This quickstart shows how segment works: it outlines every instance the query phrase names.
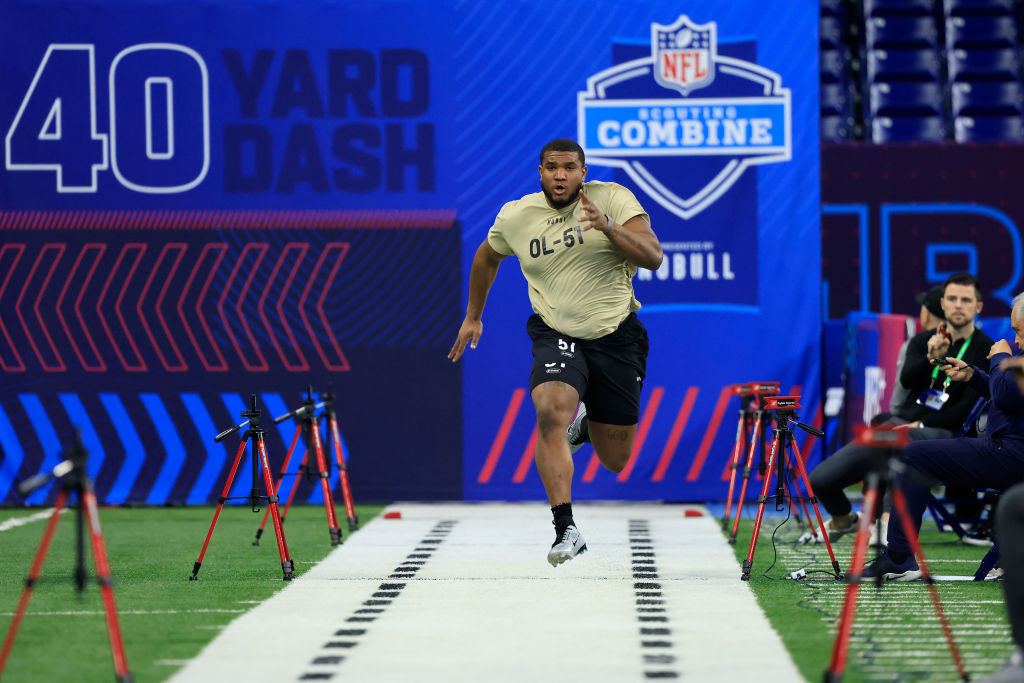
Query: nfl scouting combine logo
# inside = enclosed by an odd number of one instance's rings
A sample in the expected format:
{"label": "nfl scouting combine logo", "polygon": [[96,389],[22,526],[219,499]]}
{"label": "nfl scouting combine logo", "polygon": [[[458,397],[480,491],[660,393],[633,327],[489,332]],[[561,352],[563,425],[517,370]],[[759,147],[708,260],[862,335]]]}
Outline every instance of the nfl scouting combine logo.
{"label": "nfl scouting combine logo", "polygon": [[673,214],[685,219],[692,218],[720,198],[751,165],[788,161],[791,157],[791,103],[789,90],[782,87],[780,75],[751,62],[718,54],[716,23],[696,24],[684,15],[671,25],[651,24],[651,56],[624,62],[589,77],[586,91],[578,93],[578,134],[589,164],[621,167],[638,186]]}

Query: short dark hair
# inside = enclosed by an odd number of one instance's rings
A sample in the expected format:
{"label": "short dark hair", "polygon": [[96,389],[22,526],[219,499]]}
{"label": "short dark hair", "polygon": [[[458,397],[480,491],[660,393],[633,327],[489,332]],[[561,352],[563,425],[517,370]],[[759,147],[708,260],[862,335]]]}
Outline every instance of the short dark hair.
{"label": "short dark hair", "polygon": [[545,154],[550,151],[567,152],[575,152],[578,156],[581,164],[585,166],[585,155],[581,146],[574,140],[564,138],[560,138],[551,141],[544,146],[540,153],[540,163],[543,164]]}
{"label": "short dark hair", "polygon": [[980,284],[974,276],[967,272],[959,272],[951,275],[946,279],[942,286],[943,296],[944,298],[946,287],[950,284],[955,284],[963,286],[974,286],[977,301],[982,301],[982,292]]}

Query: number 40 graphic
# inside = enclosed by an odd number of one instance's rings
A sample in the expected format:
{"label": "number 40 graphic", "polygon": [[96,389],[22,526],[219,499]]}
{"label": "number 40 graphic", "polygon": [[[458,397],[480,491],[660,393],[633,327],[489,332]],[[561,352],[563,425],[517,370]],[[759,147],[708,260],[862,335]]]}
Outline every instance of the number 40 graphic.
{"label": "number 40 graphic", "polygon": [[190,48],[170,43],[147,43],[124,48],[111,62],[108,77],[108,133],[99,132],[94,45],[88,44],[53,44],[49,45],[5,138],[5,167],[9,170],[55,171],[58,193],[97,193],[99,171],[111,169],[122,186],[141,193],[167,194],[187,191],[202,182],[208,172],[210,155],[208,70],[201,56]]}

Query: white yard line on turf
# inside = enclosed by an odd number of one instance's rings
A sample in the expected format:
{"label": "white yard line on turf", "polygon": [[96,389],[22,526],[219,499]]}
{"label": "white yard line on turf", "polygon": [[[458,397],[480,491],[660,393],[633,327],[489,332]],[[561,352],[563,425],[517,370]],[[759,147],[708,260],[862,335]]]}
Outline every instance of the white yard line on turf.
{"label": "white yard line on turf", "polygon": [[[53,508],[49,508],[24,517],[14,517],[0,522],[0,532],[6,531],[12,529],[31,523],[49,518],[53,512]],[[67,511],[65,507],[61,514]]]}
{"label": "white yard line on turf", "polygon": [[[706,681],[748,678],[764,683],[803,681],[786,650],[758,605],[714,517],[685,517],[683,506],[575,503],[575,516],[590,551],[555,569],[546,564],[546,552],[553,536],[548,507],[538,504],[395,504],[319,563],[268,600],[237,619],[170,681],[294,680],[310,675],[373,683],[473,681],[504,683],[550,679],[624,683],[667,677]],[[401,519],[383,518],[387,512],[401,512]]]}

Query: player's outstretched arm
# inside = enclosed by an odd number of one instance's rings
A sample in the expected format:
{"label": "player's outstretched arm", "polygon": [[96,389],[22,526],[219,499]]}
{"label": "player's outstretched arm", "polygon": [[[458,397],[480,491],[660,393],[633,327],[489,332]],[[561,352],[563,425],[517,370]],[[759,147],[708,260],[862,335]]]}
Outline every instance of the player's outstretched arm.
{"label": "player's outstretched arm", "polygon": [[468,343],[471,348],[475,348],[482,333],[482,315],[487,296],[495,278],[500,264],[506,256],[493,249],[485,238],[476,253],[470,271],[468,300],[466,315],[458,333],[457,338],[447,357],[453,362],[459,361]]}

